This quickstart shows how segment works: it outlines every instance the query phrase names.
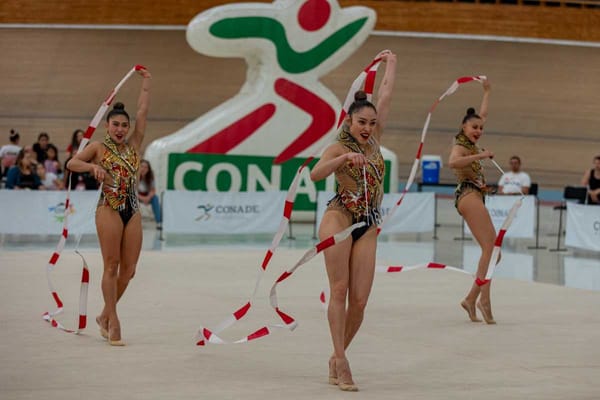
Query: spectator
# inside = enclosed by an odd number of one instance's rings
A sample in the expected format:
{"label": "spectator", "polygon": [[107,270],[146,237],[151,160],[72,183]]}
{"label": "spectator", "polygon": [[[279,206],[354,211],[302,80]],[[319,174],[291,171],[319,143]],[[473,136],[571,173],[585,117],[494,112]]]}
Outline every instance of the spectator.
{"label": "spectator", "polygon": [[531,184],[531,180],[529,175],[521,170],[521,160],[517,155],[510,157],[510,165],[511,171],[503,174],[498,183],[498,194],[520,194],[521,192],[528,195]]}
{"label": "spectator", "polygon": [[150,163],[146,160],[141,160],[139,171],[138,194],[138,200],[144,204],[151,205],[157,226],[158,231],[162,229],[161,212],[159,199],[156,193],[154,175]]}
{"label": "spectator", "polygon": [[0,149],[0,161],[1,159],[0,177],[5,176],[10,168],[14,165],[18,155],[22,148],[19,145],[20,136],[18,132],[11,128],[9,138],[10,144],[4,145]]}
{"label": "spectator", "polygon": [[41,132],[38,136],[38,140],[33,146],[33,150],[36,154],[37,162],[42,163],[47,159],[47,151],[49,143],[49,135],[45,132]]}
{"label": "spectator", "polygon": [[18,155],[14,166],[9,169],[7,176],[6,189],[29,189],[33,190],[44,189],[39,178],[35,172],[30,157],[27,156],[24,150],[21,150]]}
{"label": "spectator", "polygon": [[44,162],[45,171],[54,174],[59,178],[62,174],[62,168],[60,163],[58,159],[58,150],[54,144],[48,144],[47,151],[47,158]]}
{"label": "spectator", "polygon": [[600,155],[596,155],[593,160],[593,168],[585,172],[581,182],[581,186],[586,186],[588,189],[588,198],[587,200],[588,204],[593,204],[600,205]]}
{"label": "spectator", "polygon": [[64,189],[64,185],[62,181],[58,177],[55,173],[47,171],[44,164],[38,163],[36,170],[37,174],[41,182],[45,189],[50,190],[60,190]]}
{"label": "spectator", "polygon": [[84,135],[84,131],[80,129],[76,129],[73,133],[72,136],[71,141],[66,150],[67,155],[67,159],[73,156],[77,151],[82,140]]}

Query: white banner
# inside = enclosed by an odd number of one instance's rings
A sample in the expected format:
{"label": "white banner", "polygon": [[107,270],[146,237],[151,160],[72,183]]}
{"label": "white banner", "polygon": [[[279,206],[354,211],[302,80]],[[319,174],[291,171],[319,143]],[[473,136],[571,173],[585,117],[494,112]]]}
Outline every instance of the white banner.
{"label": "white banner", "polygon": [[[435,192],[423,192],[421,193],[407,193],[403,201],[394,214],[391,220],[387,221],[381,233],[382,234],[430,232],[434,230],[435,216]],[[318,227],[329,202],[334,196],[334,192],[318,192],[316,222]],[[400,193],[384,194],[381,207],[382,217],[386,217],[400,197]]]}
{"label": "white banner", "polygon": [[[506,233],[505,237],[510,238],[535,238],[535,196],[531,195],[524,198],[521,206],[517,212],[516,216],[512,224]],[[499,195],[497,196],[486,196],[485,202],[486,207],[490,214],[496,232],[498,232],[513,205],[520,196]],[[465,234],[471,235],[471,232],[467,224],[463,221],[464,224]]]}
{"label": "white banner", "polygon": [[600,251],[600,206],[592,205],[585,205],[567,202],[567,208],[566,231],[565,245],[589,250]]}
{"label": "white banner", "polygon": [[[66,191],[0,190],[0,233],[9,234],[38,234],[43,235],[54,234],[61,235],[65,212]],[[95,234],[95,210],[97,203],[98,191],[73,191],[71,195],[71,203],[69,209],[69,234]]]}
{"label": "white banner", "polygon": [[589,259],[578,257],[572,257],[564,256],[563,258],[564,268],[564,285],[568,287],[572,287],[591,290],[600,290],[600,260],[596,259]]}
{"label": "white banner", "polygon": [[168,233],[225,234],[256,233],[273,233],[277,231],[282,216],[286,193],[282,191],[250,192],[215,192],[193,191],[165,191],[163,199],[163,230]]}

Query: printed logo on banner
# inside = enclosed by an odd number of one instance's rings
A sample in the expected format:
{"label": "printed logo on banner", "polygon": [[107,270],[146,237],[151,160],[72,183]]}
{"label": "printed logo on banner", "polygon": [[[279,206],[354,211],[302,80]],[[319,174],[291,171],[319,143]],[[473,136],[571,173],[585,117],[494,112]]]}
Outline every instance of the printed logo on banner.
{"label": "printed logo on banner", "polygon": [[597,220],[593,222],[593,228],[595,235],[596,235],[600,236],[600,220]]}
{"label": "printed logo on banner", "polygon": [[[63,202],[61,202],[53,206],[49,206],[48,209],[49,211],[53,216],[56,222],[62,223],[64,222],[65,214],[65,205],[67,205]],[[69,207],[68,213],[71,215],[75,213],[75,209],[73,203],[71,203]]]}
{"label": "printed logo on banner", "polygon": [[200,205],[196,208],[203,211],[202,212],[199,216],[195,218],[196,221],[209,220],[211,216],[210,212],[214,207],[214,206],[210,204],[206,204],[204,205]]}

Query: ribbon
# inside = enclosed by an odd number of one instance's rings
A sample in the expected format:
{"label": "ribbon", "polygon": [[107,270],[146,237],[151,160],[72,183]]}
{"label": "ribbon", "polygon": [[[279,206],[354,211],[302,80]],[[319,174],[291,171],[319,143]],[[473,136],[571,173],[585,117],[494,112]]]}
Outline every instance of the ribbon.
{"label": "ribbon", "polygon": [[[269,248],[266,252],[256,278],[254,289],[248,301],[224,319],[213,330],[200,326],[196,336],[196,344],[202,346],[208,343],[221,344],[242,343],[269,335],[271,331],[267,325],[236,341],[227,341],[218,336],[222,332],[227,329],[246,316],[251,307],[260,283],[269,264],[288,226],[292,212],[298,187],[303,170],[307,167],[317,154],[321,153],[328,144],[327,141],[312,153],[299,168],[286,196],[282,220]],[[353,230],[363,225],[359,223],[352,226],[343,231],[324,240],[308,251],[301,260],[297,262],[293,268],[285,272],[273,285],[271,289],[270,302],[276,313],[284,325],[269,325],[272,327],[294,329],[296,325],[295,319],[281,311],[277,305],[276,286],[291,275],[293,271],[320,252],[349,236]],[[371,100],[377,71],[382,59],[380,53],[372,61],[357,77],[353,82],[345,99],[340,115],[337,126],[339,128],[347,114],[349,107],[354,102],[354,93],[363,87],[369,101]]]}
{"label": "ribbon", "polygon": [[[76,329],[70,329],[61,324],[55,317],[63,312],[64,308],[63,302],[58,293],[55,289],[51,277],[51,273],[56,266],[64,248],[69,234],[68,226],[71,186],[69,181],[66,197],[65,206],[65,212],[61,236],[57,245],[46,266],[46,275],[49,290],[57,308],[51,312],[45,312],[41,317],[53,326],[65,332],[78,334],[86,328],[87,322],[87,307],[89,276],[89,271],[87,263],[84,257],[78,250],[80,235],[77,243],[75,252],[81,257],[83,263],[81,281],[79,301],[79,315]],[[140,65],[136,65],[127,73],[109,94],[99,108],[89,125],[79,146],[78,151],[82,151],[88,143],[91,137],[120,89],[131,76],[137,71],[145,68]],[[99,187],[97,195],[99,196],[102,186]]]}

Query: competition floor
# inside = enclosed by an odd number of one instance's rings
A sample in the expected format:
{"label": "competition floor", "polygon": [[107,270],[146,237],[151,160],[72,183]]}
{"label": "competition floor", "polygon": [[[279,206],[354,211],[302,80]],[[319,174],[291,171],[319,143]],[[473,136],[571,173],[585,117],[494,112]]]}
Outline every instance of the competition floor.
{"label": "competition floor", "polygon": [[[92,318],[101,310],[100,280],[101,260],[95,237],[85,238],[81,246],[91,268],[89,311],[90,325],[82,336],[68,335],[50,327],[39,316],[53,305],[46,286],[44,267],[57,238],[2,237],[0,255],[0,299],[2,303],[0,343],[0,399],[97,399],[116,398],[143,399],[311,399],[315,398],[422,399],[599,399],[600,351],[600,264],[598,254],[577,251],[551,252],[547,249],[529,249],[534,240],[506,240],[504,257],[493,283],[493,302],[497,326],[469,323],[458,303],[471,283],[469,276],[439,269],[377,275],[364,324],[348,354],[360,393],[346,394],[327,384],[327,359],[331,348],[326,318],[317,296],[326,283],[321,256],[316,257],[278,288],[280,306],[300,321],[295,332],[284,331],[244,345],[195,347],[194,337],[198,324],[212,325],[243,304],[251,292],[259,266],[271,236],[211,238],[166,236],[160,241],[152,221],[145,218],[145,242],[136,276],[119,307],[126,348],[110,348],[100,337]],[[437,241],[429,234],[381,237],[378,254],[379,264],[414,264],[430,260],[458,267],[474,263],[479,253],[473,242],[454,239],[461,236],[460,222],[450,200],[439,200]],[[293,224],[294,240],[284,239],[267,272],[251,313],[224,336],[237,340],[268,322],[277,322],[268,304],[268,289],[283,269],[295,263],[313,242],[311,224]],[[53,276],[67,307],[62,323],[75,323],[81,266],[70,245]],[[542,206],[540,245],[556,248],[559,212]]]}

